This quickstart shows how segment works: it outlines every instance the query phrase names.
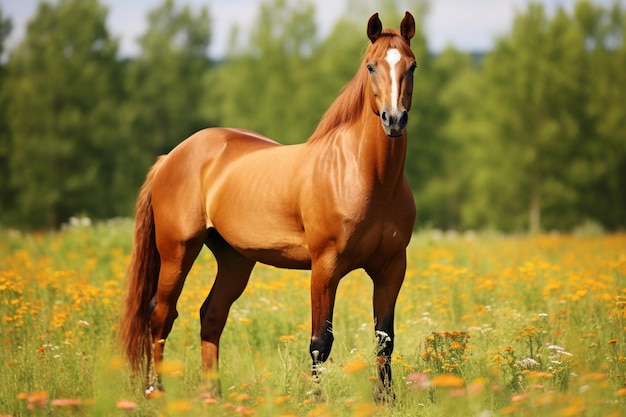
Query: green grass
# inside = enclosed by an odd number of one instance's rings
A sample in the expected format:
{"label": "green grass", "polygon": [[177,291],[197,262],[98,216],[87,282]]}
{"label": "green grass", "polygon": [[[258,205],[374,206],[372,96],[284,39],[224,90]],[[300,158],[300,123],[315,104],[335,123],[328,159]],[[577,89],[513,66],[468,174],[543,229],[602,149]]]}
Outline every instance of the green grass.
{"label": "green grass", "polygon": [[[626,277],[626,235],[585,237],[572,236],[437,238],[427,232],[415,236],[409,248],[407,277],[396,308],[396,347],[393,358],[396,398],[394,406],[378,406],[373,403],[372,390],[375,367],[375,346],[371,308],[371,282],[361,270],[348,275],[339,286],[334,323],[335,343],[319,384],[310,379],[309,337],[310,331],[309,273],[257,266],[245,294],[234,304],[221,343],[220,369],[223,400],[207,402],[200,387],[200,350],[198,310],[210,288],[217,267],[208,250],[202,253],[189,276],[178,306],[180,314],[166,346],[166,397],[146,401],[141,394],[141,378],[133,382],[119,353],[116,340],[125,273],[132,242],[132,222],[116,221],[54,233],[26,234],[0,229],[0,415],[153,415],[182,416],[204,414],[216,415],[395,416],[621,416],[626,406]],[[132,410],[121,409],[122,400],[136,405]]]}

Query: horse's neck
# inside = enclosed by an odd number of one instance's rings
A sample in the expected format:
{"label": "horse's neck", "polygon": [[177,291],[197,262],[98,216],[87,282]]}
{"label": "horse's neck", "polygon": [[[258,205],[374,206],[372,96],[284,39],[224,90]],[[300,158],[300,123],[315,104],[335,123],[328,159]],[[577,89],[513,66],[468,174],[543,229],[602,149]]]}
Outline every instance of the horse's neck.
{"label": "horse's neck", "polygon": [[407,138],[405,133],[402,137],[396,138],[387,136],[382,129],[380,120],[369,108],[364,110],[361,123],[354,124],[356,142],[357,140],[359,163],[363,166],[362,175],[369,176],[371,181],[382,189],[391,192],[403,181],[403,175],[406,153]]}

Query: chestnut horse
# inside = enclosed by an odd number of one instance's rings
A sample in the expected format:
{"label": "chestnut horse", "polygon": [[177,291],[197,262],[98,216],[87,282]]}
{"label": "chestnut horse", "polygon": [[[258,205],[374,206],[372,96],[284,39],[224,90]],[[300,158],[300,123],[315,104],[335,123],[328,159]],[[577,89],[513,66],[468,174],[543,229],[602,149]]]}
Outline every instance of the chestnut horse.
{"label": "chestnut horse", "polygon": [[134,372],[144,368],[147,374],[147,395],[161,388],[159,373],[165,342],[177,316],[176,304],[190,269],[204,244],[212,251],[219,268],[212,289],[200,309],[202,368],[205,381],[215,395],[220,395],[217,375],[219,342],[231,305],[243,292],[256,262],[286,268],[311,270],[312,329],[310,342],[313,376],[317,380],[319,365],[328,359],[333,341],[332,320],[336,291],[341,278],[352,270],[363,268],[373,280],[373,310],[378,349],[379,377],[375,390],[378,399],[388,399],[392,392],[390,360],[394,345],[394,308],[406,271],[406,248],[411,237],[415,216],[415,204],[404,173],[407,138],[406,126],[412,97],[413,75],[416,63],[409,45],[416,29],[413,16],[406,12],[399,30],[383,29],[377,13],[368,20],[367,33],[370,43],[357,73],[325,114],[311,138],[303,144],[283,146],[256,133],[240,129],[212,128],[197,132],[155,163],[139,193],[136,212],[135,240],[129,270],[129,280],[120,336],[125,353]]}

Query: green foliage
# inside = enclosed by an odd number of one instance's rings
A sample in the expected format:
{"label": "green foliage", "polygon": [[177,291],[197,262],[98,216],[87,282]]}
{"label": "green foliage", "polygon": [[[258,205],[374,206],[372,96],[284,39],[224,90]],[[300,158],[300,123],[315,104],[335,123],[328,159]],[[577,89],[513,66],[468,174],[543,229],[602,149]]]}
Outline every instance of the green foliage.
{"label": "green foliage", "polygon": [[[470,175],[460,205],[460,226],[465,227],[494,227],[506,230],[530,230],[536,232],[543,228],[570,229],[582,222],[587,214],[614,228],[624,220],[618,220],[613,208],[622,206],[625,190],[620,172],[624,163],[624,106],[618,105],[615,96],[624,94],[623,75],[614,73],[614,65],[623,67],[624,38],[622,29],[626,13],[616,5],[611,11],[582,1],[577,4],[575,16],[570,15],[562,8],[558,8],[554,16],[549,18],[540,4],[529,5],[527,10],[516,17],[511,34],[499,38],[494,50],[485,57],[471,86],[455,81],[451,91],[447,91],[451,114],[446,130],[458,144],[467,135],[463,148],[467,157],[462,164],[463,173]],[[608,116],[618,124],[602,120]],[[456,102],[456,97],[463,97],[464,101]],[[602,110],[595,106],[603,101]]]}
{"label": "green foliage", "polygon": [[208,93],[204,102],[204,113],[216,119],[221,126],[241,127],[256,131],[284,143],[302,143],[313,130],[322,113],[316,103],[329,96],[323,89],[323,82],[318,81],[319,74],[314,74],[311,68],[315,68],[317,40],[313,6],[309,3],[288,3],[282,0],[261,4],[257,20],[250,31],[246,49],[235,48],[215,72],[207,73],[205,79],[205,89]]}
{"label": "green foliage", "polygon": [[34,18],[29,24],[26,38],[11,54],[7,69],[4,92],[11,139],[9,162],[11,188],[15,190],[14,211],[19,214],[18,222],[34,227],[57,225],[79,209],[101,216],[110,213],[107,196],[112,184],[111,177],[115,168],[113,159],[119,143],[118,136],[110,127],[116,125],[116,101],[114,79],[117,63],[116,59],[117,43],[109,35],[105,25],[106,11],[96,0],[62,0],[55,5],[41,3]]}
{"label": "green foliage", "polygon": [[[9,166],[10,144],[10,129],[8,125],[7,110],[7,100],[6,95],[0,93],[0,223],[6,221],[6,214],[10,206],[9,201],[14,199],[9,180],[10,172]],[[4,16],[0,5],[0,59],[4,57],[4,44],[5,40],[9,35],[12,29],[12,23],[10,19]],[[5,90],[5,68],[0,63],[0,91]]]}
{"label": "green foliage", "polygon": [[203,94],[202,77],[210,67],[208,48],[211,38],[211,19],[206,7],[193,11],[189,6],[177,7],[173,0],[165,0],[158,6],[149,12],[146,32],[139,38],[140,54],[126,66],[124,82],[125,98],[121,111],[122,117],[122,133],[125,138],[124,148],[117,151],[121,169],[117,173],[117,190],[119,194],[120,212],[131,213],[135,194],[142,182],[149,167],[154,163],[156,156],[167,153],[181,141],[196,131],[212,124],[217,120],[212,114],[207,117],[199,111]]}
{"label": "green foliage", "polygon": [[[380,12],[384,25],[396,27],[406,9],[415,15],[418,29],[411,45],[418,61],[408,130],[409,136],[406,171],[418,208],[417,226],[447,229],[498,229],[506,231],[571,230],[588,221],[608,230],[623,228],[626,209],[626,74],[625,9],[619,1],[607,6],[580,0],[571,8],[559,7],[550,15],[540,4],[530,4],[516,15],[510,32],[499,37],[493,50],[473,56],[450,47],[435,56],[429,50],[423,23],[429,9],[426,0],[386,0],[382,2],[345,0],[347,13],[324,38],[317,32],[315,3],[309,0],[264,0],[255,20],[246,32],[233,28],[228,55],[215,63],[208,54],[212,27],[209,9],[177,5],[176,0],[164,0],[148,14],[146,31],[139,37],[140,54],[128,60],[117,57],[117,42],[106,30],[106,9],[97,1],[62,0],[57,3],[42,3],[21,41],[0,67],[0,223],[32,228],[56,226],[79,212],[98,218],[131,214],[136,192],[152,162],[199,128],[214,126],[250,128],[285,144],[305,142],[324,113],[356,71],[366,44],[365,22],[374,9]],[[11,22],[0,13],[0,55]]]}

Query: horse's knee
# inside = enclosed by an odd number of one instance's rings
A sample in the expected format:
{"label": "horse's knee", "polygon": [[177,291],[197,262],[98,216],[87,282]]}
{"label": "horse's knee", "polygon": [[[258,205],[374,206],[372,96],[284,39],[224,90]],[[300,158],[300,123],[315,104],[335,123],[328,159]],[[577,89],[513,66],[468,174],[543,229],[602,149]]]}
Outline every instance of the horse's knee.
{"label": "horse's knee", "polygon": [[332,346],[334,339],[332,332],[330,330],[326,330],[318,336],[312,336],[310,344],[310,354],[314,364],[324,362],[328,359]]}

